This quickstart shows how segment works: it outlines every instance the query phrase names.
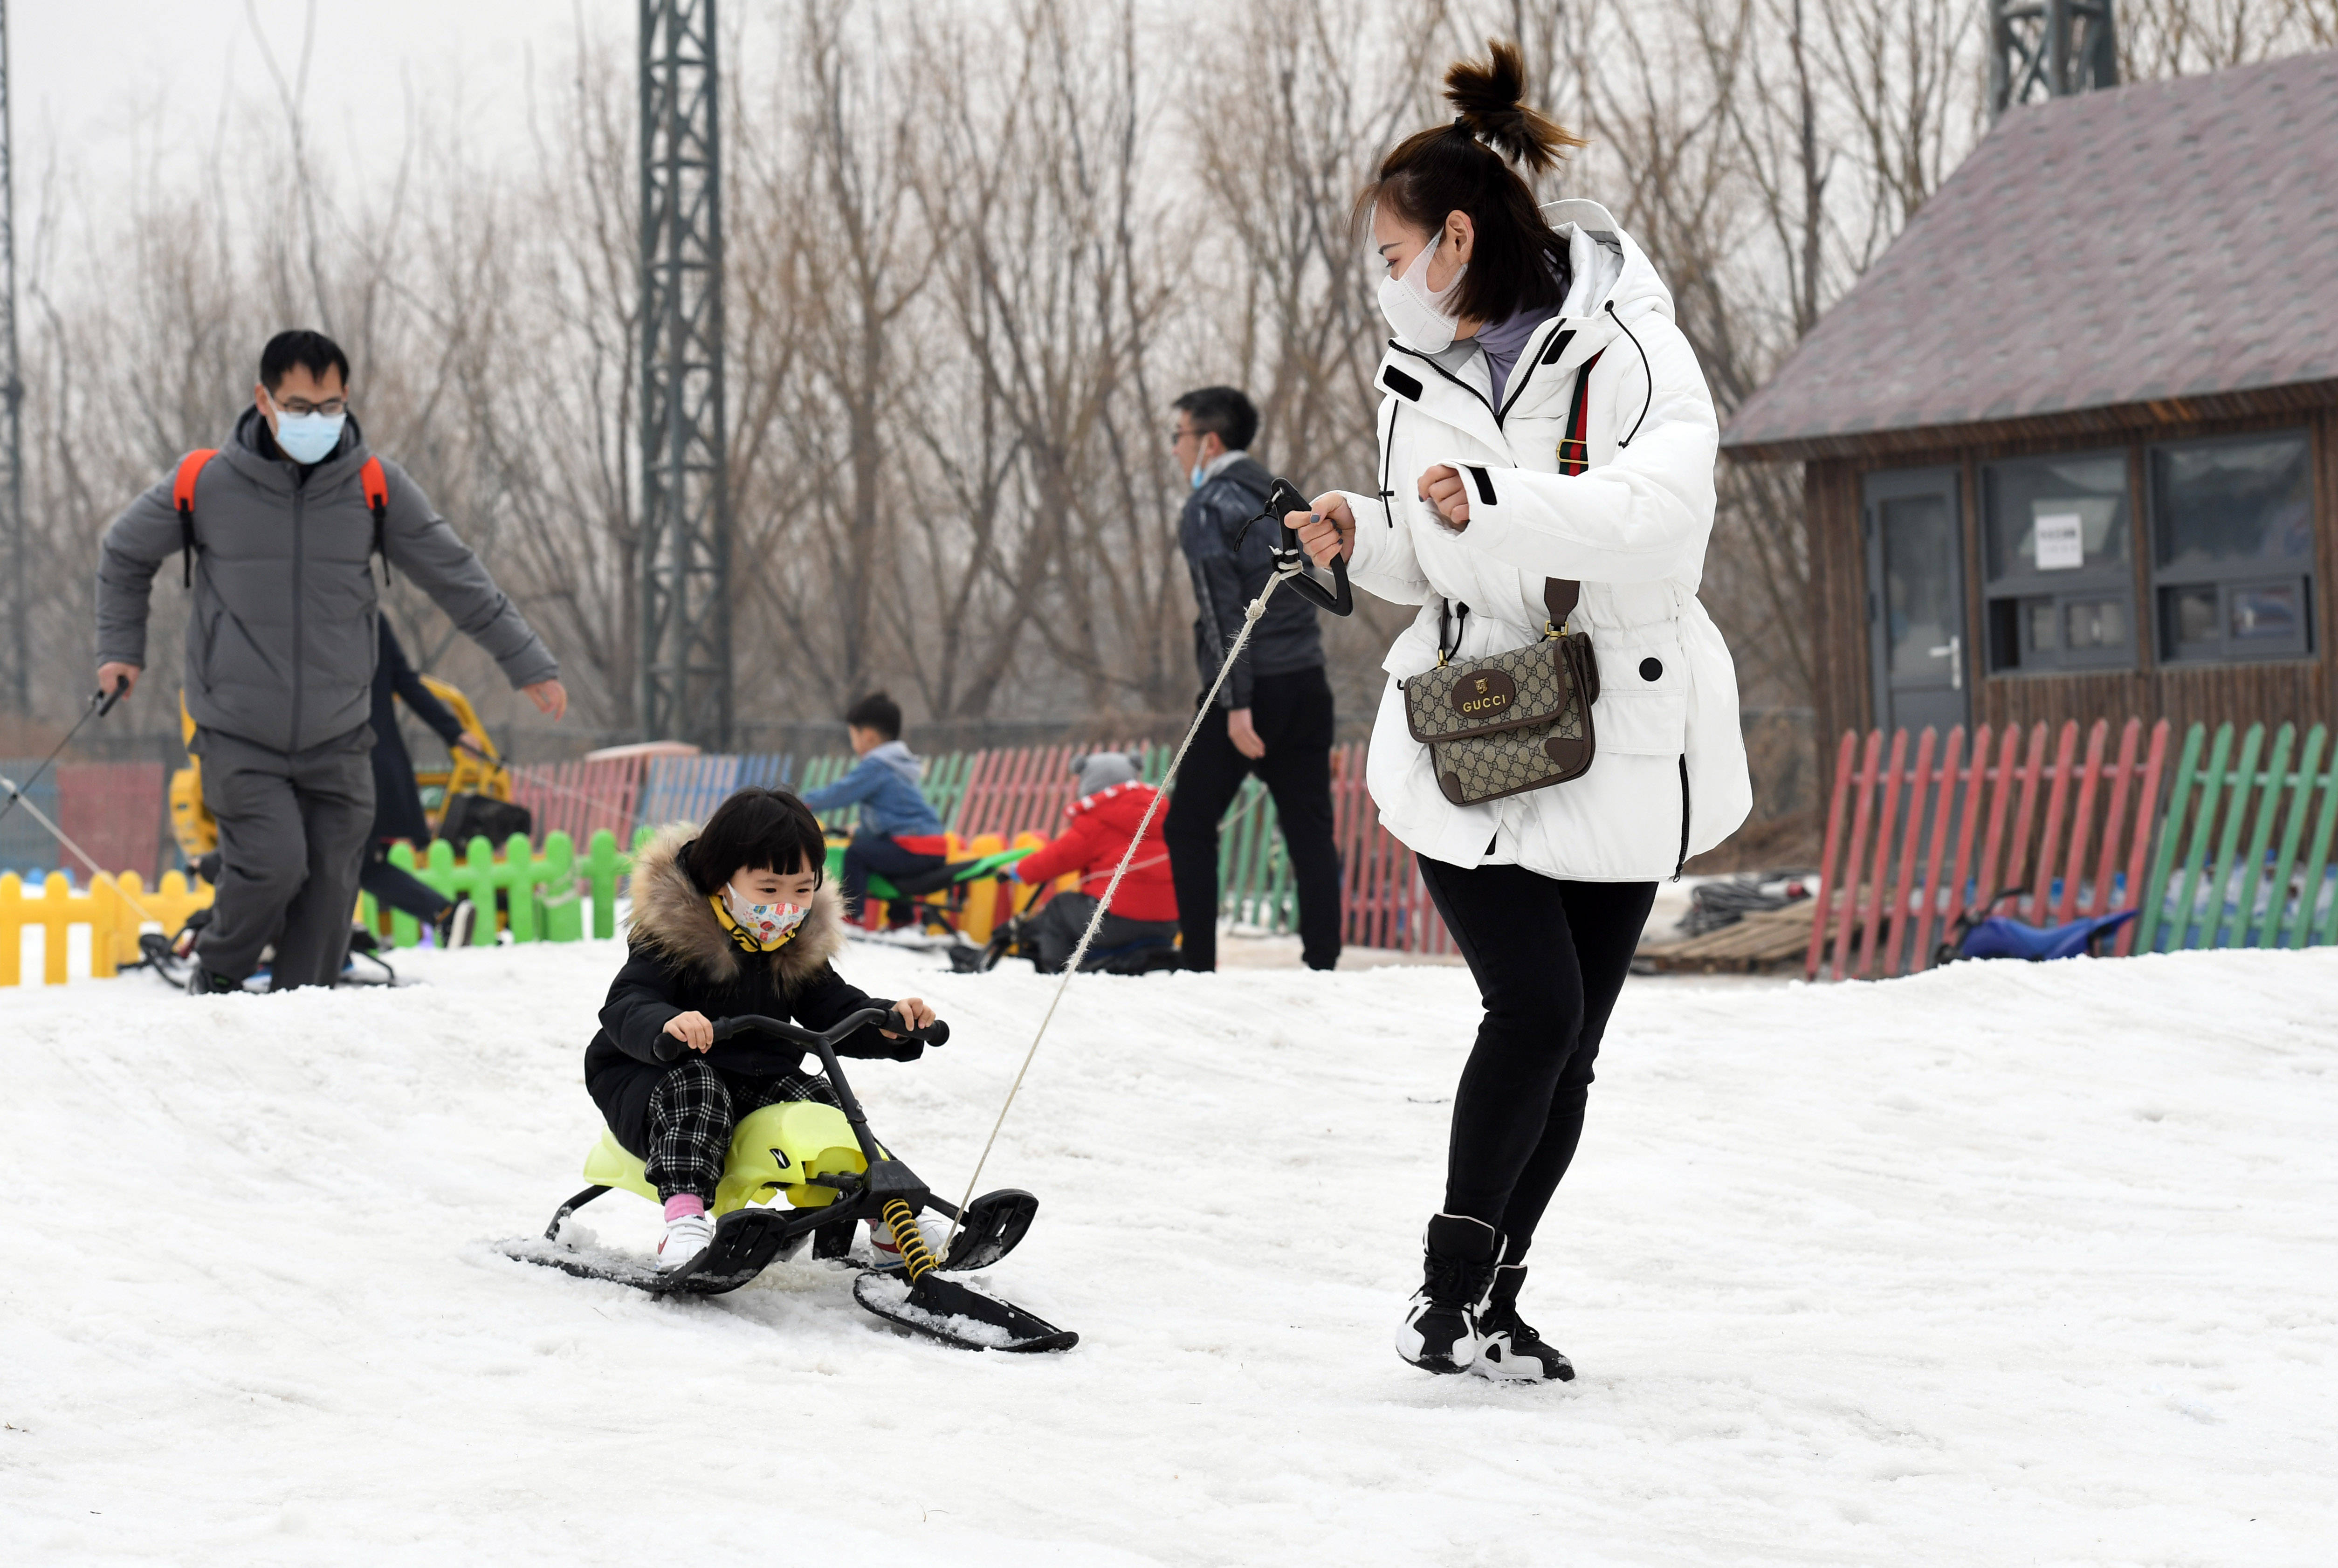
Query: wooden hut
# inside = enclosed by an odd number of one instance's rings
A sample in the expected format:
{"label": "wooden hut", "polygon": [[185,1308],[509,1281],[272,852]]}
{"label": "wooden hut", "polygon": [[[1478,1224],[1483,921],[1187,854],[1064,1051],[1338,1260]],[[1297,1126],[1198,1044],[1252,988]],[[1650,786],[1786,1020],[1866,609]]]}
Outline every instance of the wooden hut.
{"label": "wooden hut", "polygon": [[2338,54],[2325,53],[2209,75],[2131,85],[2014,110],[2002,120],[1723,434],[1723,448],[1737,460],[1803,462],[1821,730],[2137,718],[2312,723],[2333,718],[2333,573],[2338,567]]}

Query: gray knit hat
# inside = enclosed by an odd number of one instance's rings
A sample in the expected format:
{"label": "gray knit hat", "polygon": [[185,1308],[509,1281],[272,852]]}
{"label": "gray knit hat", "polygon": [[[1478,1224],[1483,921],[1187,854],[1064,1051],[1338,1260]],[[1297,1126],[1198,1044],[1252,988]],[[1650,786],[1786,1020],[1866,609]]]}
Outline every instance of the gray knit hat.
{"label": "gray knit hat", "polygon": [[1076,794],[1084,799],[1116,785],[1135,781],[1140,776],[1134,760],[1125,754],[1115,752],[1098,752],[1076,759],[1073,764],[1077,778]]}

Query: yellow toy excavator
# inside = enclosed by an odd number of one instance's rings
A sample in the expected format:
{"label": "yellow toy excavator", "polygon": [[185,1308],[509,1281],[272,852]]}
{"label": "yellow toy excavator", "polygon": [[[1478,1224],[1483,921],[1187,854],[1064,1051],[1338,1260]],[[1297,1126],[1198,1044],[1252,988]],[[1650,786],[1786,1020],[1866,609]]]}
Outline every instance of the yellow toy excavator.
{"label": "yellow toy excavator", "polygon": [[[457,687],[429,675],[422,675],[423,684],[453,712],[466,731],[479,738],[486,748],[484,758],[459,748],[452,751],[448,767],[430,769],[418,768],[415,775],[428,823],[435,832],[442,820],[447,800],[457,795],[475,794],[503,801],[511,800],[512,779],[470,702]],[[190,753],[185,766],[172,775],[169,790],[172,831],[182,854],[191,865],[218,848],[217,823],[203,800],[200,759]],[[191,744],[196,729],[181,691],[182,743]]]}

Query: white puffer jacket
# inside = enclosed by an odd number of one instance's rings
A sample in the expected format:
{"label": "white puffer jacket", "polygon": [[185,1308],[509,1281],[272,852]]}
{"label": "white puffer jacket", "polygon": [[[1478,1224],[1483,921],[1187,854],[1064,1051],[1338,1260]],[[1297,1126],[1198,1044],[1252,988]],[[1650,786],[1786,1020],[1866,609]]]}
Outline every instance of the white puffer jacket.
{"label": "white puffer jacket", "polygon": [[[1459,867],[1510,863],[1563,880],[1642,881],[1673,877],[1685,858],[1715,846],[1744,821],[1752,803],[1732,656],[1696,594],[1714,512],[1715,412],[1691,346],[1672,321],[1672,297],[1639,248],[1596,202],[1567,200],[1545,211],[1569,247],[1573,283],[1560,315],[1538,328],[1521,352],[1497,413],[1482,355],[1459,377],[1426,356],[1394,342],[1380,366],[1382,495],[1346,495],[1358,528],[1350,573],[1356,588],[1423,609],[1382,662],[1390,675],[1370,739],[1367,781],[1385,826],[1412,850]],[[1584,586],[1570,629],[1590,632],[1600,672],[1594,766],[1578,779],[1473,807],[1453,806],[1439,789],[1426,747],[1410,738],[1399,682],[1436,664],[1440,600],[1469,606],[1458,652],[1472,657],[1528,645],[1544,632],[1544,579],[1578,579]],[[1457,535],[1416,493],[1420,474],[1439,463],[1460,468],[1471,489],[1468,527]],[[1586,407],[1587,472],[1559,475],[1557,452],[1579,368],[1595,355]]]}

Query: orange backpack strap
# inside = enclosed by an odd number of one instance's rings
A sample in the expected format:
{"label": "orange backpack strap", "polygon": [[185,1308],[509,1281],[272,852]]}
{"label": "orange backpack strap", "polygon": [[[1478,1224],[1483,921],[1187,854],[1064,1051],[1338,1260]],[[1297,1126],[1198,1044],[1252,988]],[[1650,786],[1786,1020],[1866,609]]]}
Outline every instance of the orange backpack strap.
{"label": "orange backpack strap", "polygon": [[182,546],[182,572],[184,585],[192,589],[193,560],[198,547],[194,527],[193,506],[197,481],[203,467],[216,454],[216,449],[199,449],[188,453],[181,461],[176,470],[173,484],[173,503],[181,522]]}
{"label": "orange backpack strap", "polygon": [[361,468],[359,477],[364,495],[373,519],[373,552],[381,555],[385,586],[391,581],[386,549],[386,523],[388,494],[384,468],[379,457],[369,456]]}

